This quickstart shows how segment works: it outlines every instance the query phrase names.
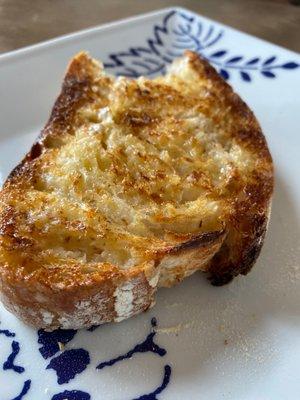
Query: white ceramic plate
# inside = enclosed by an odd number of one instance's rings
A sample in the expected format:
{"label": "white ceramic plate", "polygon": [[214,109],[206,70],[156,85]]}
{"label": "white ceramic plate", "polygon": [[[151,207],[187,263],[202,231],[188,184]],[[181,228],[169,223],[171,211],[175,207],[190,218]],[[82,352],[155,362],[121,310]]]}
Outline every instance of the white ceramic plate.
{"label": "white ceramic plate", "polygon": [[[51,334],[36,331],[24,325],[1,307],[0,344],[0,400],[63,400],[111,399],[118,400],[164,400],[201,399],[294,400],[300,398],[299,364],[300,360],[300,247],[300,215],[299,211],[300,195],[299,175],[300,171],[300,96],[300,59],[297,54],[236,31],[183,9],[174,8],[164,10],[77,33],[0,56],[0,173],[2,182],[7,174],[26,152],[46,120],[59,89],[68,60],[77,52],[83,49],[105,62],[110,72],[135,76],[141,74],[153,75],[164,70],[165,65],[187,48],[198,51],[209,59],[253,109],[261,124],[268,141],[276,167],[276,185],[271,222],[265,245],[255,268],[247,277],[240,277],[225,287],[217,288],[210,286],[203,275],[196,274],[174,289],[159,290],[157,305],[147,313],[119,324],[109,324],[90,331],[57,331]],[[113,363],[112,359],[127,354],[127,358]],[[150,327],[153,316],[158,320],[156,328]],[[143,352],[126,354],[133,349]],[[65,344],[64,348],[58,346],[58,341]]]}

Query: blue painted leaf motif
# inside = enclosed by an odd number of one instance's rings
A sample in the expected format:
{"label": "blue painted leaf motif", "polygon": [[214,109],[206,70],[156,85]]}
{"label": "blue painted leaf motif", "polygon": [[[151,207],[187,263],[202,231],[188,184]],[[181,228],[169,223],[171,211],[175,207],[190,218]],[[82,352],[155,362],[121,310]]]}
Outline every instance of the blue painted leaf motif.
{"label": "blue painted leaf motif", "polygon": [[122,75],[130,77],[135,78],[141,75],[150,75],[162,73],[164,72],[165,62],[161,60],[159,56],[149,49],[143,48],[131,48],[126,52],[122,52],[118,54],[112,54],[110,57],[113,62],[109,62],[104,64],[105,69],[114,69],[115,75]]}
{"label": "blue painted leaf motif", "polygon": [[[52,358],[45,369],[54,369],[57,375],[57,382],[60,384],[66,384],[78,374],[82,373],[90,362],[89,352],[84,349],[76,349],[66,350],[57,356]],[[130,357],[135,353],[144,353],[151,352],[162,357],[166,354],[166,350],[155,343],[154,338],[157,333],[156,329],[157,323],[156,318],[151,318],[151,331],[143,342],[138,344],[131,350],[127,353],[115,359],[101,363],[96,368],[101,369],[107,366],[111,366],[118,362]],[[38,342],[44,345],[39,350],[43,349],[42,353],[44,358],[52,357],[51,353],[56,352],[57,341],[65,343],[71,340],[77,332],[74,330],[59,330],[51,332],[38,331],[39,337]],[[52,400],[90,400],[91,397],[89,393],[78,390],[66,390],[52,396]],[[165,370],[163,380],[160,386],[152,392],[148,394],[140,396],[137,400],[158,400],[157,395],[161,393],[169,384],[171,373],[171,367],[165,364]],[[98,327],[94,326],[87,331],[92,331]],[[21,400],[21,397],[14,399],[15,400]]]}
{"label": "blue painted leaf motif", "polygon": [[229,73],[224,69],[220,69],[220,70],[219,72],[223,79],[228,80],[230,77]]}
{"label": "blue painted leaf motif", "polygon": [[226,50],[222,50],[217,52],[216,52],[210,55],[210,57],[215,58],[219,58],[227,54],[227,51]]}
{"label": "blue painted leaf motif", "polygon": [[241,56],[237,56],[235,57],[234,57],[226,61],[226,64],[233,64],[238,62],[242,60],[244,58]]}
{"label": "blue painted leaf motif", "polygon": [[65,391],[54,395],[51,400],[90,400],[91,398],[90,394],[87,393],[79,390],[70,390],[72,391],[65,390]]}
{"label": "blue painted leaf motif", "polygon": [[[176,56],[180,56],[187,49],[198,52],[205,48],[209,47],[216,43],[221,37],[223,33],[221,31],[217,31],[212,25],[208,27],[202,24],[200,20],[185,13],[176,13],[172,19],[168,20],[168,24],[173,26],[171,30],[174,35],[169,35],[168,49],[167,53],[173,56],[172,59]],[[176,48],[179,51],[175,51]]]}
{"label": "blue painted leaf motif", "polygon": [[106,69],[113,69],[114,75],[123,75],[133,77],[137,77],[141,75],[149,76],[153,76],[164,73],[166,64],[170,63],[176,58],[180,56],[188,49],[196,52],[200,52],[216,43],[223,35],[222,31],[211,26],[204,26],[199,19],[187,13],[172,11],[164,17],[161,25],[155,25],[153,28],[153,37],[147,40],[147,44],[143,47],[134,47],[125,52],[116,53],[110,55],[110,60],[104,64]]}
{"label": "blue painted leaf motif", "polygon": [[171,373],[171,368],[169,365],[165,365],[164,370],[164,376],[162,384],[154,391],[148,394],[144,395],[132,400],[157,400],[157,395],[161,393],[167,386],[169,384]]}
{"label": "blue painted leaf motif", "polygon": [[290,62],[283,64],[281,67],[285,69],[295,69],[299,67],[300,65],[297,63],[293,62]]}
{"label": "blue painted leaf motif", "polygon": [[276,76],[273,72],[269,71],[261,71],[262,75],[263,75],[268,78],[275,78]]}
{"label": "blue painted leaf motif", "polygon": [[38,349],[45,360],[46,359],[56,354],[59,350],[59,342],[63,344],[67,343],[73,339],[77,331],[70,329],[61,330],[63,329],[58,329],[51,332],[47,332],[43,330],[38,330],[38,343],[43,345]]}
{"label": "blue painted leaf motif", "polygon": [[269,58],[263,62],[263,66],[266,66],[271,64],[276,60],[276,56],[273,56]]}
{"label": "blue painted leaf motif", "polygon": [[[25,368],[19,365],[14,364],[15,359],[19,353],[20,351],[20,343],[14,340],[11,343],[11,348],[12,348],[11,352],[7,358],[7,359],[3,364],[3,370],[11,370],[16,373],[19,374],[23,373],[25,370]],[[9,400],[22,400],[24,397],[28,392],[31,386],[31,380],[29,379],[23,383],[23,386],[19,394],[12,399]],[[0,333],[8,338],[15,337],[16,335],[15,333],[6,329],[2,329],[4,330],[0,330]],[[9,382],[7,382],[6,385],[9,386]]]}
{"label": "blue painted leaf motif", "polygon": [[28,392],[31,386],[31,380],[26,380],[23,385],[23,387],[21,391],[17,396],[10,400],[22,400],[24,397]]}
{"label": "blue painted leaf motif", "polygon": [[154,342],[154,338],[157,332],[152,328],[156,327],[157,323],[156,319],[152,317],[151,323],[152,329],[150,333],[143,342],[138,344],[131,350],[126,353],[108,361],[105,361],[98,364],[96,368],[98,369],[102,369],[106,367],[111,366],[119,362],[132,357],[135,353],[144,353],[151,352],[158,355],[162,357],[166,354],[166,350],[162,348],[155,343]]}
{"label": "blue painted leaf motif", "polygon": [[12,351],[5,362],[4,361],[3,368],[4,370],[8,370],[10,369],[14,371],[19,374],[24,372],[26,370],[21,366],[16,365],[15,366],[14,361],[20,350],[20,346],[18,342],[14,341],[11,343]]}
{"label": "blue painted leaf motif", "polygon": [[248,73],[244,71],[240,71],[241,78],[246,82],[250,82],[251,81],[251,77],[250,77],[249,73]]}
{"label": "blue painted leaf motif", "polygon": [[260,59],[261,58],[255,57],[257,58],[254,58],[248,61],[248,63],[247,61],[245,65],[250,65],[248,66],[253,65],[254,65],[258,63]]}
{"label": "blue painted leaf motif", "polygon": [[[120,73],[123,69],[128,73],[137,76],[142,73],[146,75],[150,73],[154,73],[156,71],[160,72],[160,69],[165,67],[165,62],[161,60],[159,51],[155,48],[159,45],[154,44],[154,40],[151,40],[151,43],[148,48],[146,47],[141,47],[131,48],[126,52],[121,52],[117,54],[112,54],[110,57],[113,63],[106,63],[104,68],[109,68],[117,66],[122,68],[116,72]],[[135,63],[142,63],[140,65]]]}
{"label": "blue painted leaf motif", "polygon": [[209,25],[204,21],[194,15],[184,12],[180,12],[173,10],[164,17],[162,23],[153,27],[153,36],[147,40],[145,46],[141,47],[131,47],[128,51],[110,54],[108,62],[104,64],[106,69],[111,69],[116,76],[123,75],[135,78],[142,75],[150,77],[165,73],[166,65],[170,63],[176,58],[182,55],[185,50],[192,50],[201,54],[219,70],[224,79],[229,79],[230,75],[227,69],[234,69],[239,71],[239,75],[243,81],[249,82],[253,79],[247,70],[252,70],[265,76],[270,78],[274,78],[275,74],[267,72],[276,68],[291,70],[300,67],[298,63],[292,61],[279,65],[274,65],[274,61],[278,58],[276,56],[268,57],[261,65],[261,57],[255,57],[250,59],[242,64],[243,56],[237,56],[230,58],[226,61],[221,61],[224,56],[228,55],[228,50],[219,50],[207,55],[207,49],[216,44],[223,36],[223,31],[213,25]]}
{"label": "blue painted leaf motif", "polygon": [[13,332],[9,332],[11,331],[4,329],[6,330],[0,330],[0,334],[2,334],[6,336],[7,337],[15,337],[15,333]]}
{"label": "blue painted leaf motif", "polygon": [[52,358],[46,369],[55,369],[57,376],[57,381],[59,384],[68,383],[72,379],[78,374],[84,371],[90,362],[89,352],[84,349],[80,348],[76,349],[67,350],[62,353],[56,357]]}

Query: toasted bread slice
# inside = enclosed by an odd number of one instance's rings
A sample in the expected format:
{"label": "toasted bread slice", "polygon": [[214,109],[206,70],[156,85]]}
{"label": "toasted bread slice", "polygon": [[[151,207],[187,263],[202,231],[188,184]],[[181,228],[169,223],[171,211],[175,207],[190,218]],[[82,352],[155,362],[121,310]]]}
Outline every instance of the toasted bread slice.
{"label": "toasted bread slice", "polygon": [[192,52],[188,52],[173,63],[166,75],[152,80],[141,78],[133,80],[122,77],[114,78],[105,74],[101,65],[84,53],[78,54],[70,63],[62,88],[49,120],[37,141],[21,163],[10,174],[0,194],[0,276],[2,301],[6,307],[27,323],[40,328],[80,328],[112,321],[120,321],[147,309],[154,304],[154,296],[158,286],[171,286],[197,270],[208,271],[214,284],[226,283],[235,275],[247,273],[258,256],[265,233],[273,185],[273,170],[271,157],[261,130],[251,111],[207,62]]}

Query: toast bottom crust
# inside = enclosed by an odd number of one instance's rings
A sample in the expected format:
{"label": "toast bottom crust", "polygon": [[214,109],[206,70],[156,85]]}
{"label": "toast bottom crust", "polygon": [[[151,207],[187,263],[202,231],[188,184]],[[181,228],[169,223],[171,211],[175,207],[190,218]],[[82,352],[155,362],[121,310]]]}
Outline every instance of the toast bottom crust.
{"label": "toast bottom crust", "polygon": [[226,236],[226,231],[217,231],[200,236],[188,244],[184,250],[180,247],[175,251],[164,255],[158,263],[150,262],[131,271],[115,271],[115,274],[107,274],[105,281],[94,282],[87,285],[74,285],[70,287],[49,287],[39,280],[31,281],[27,279],[17,279],[5,269],[0,272],[0,284],[1,300],[6,308],[27,324],[37,328],[42,328],[50,331],[58,328],[67,329],[87,328],[109,322],[119,322],[147,310],[155,304],[155,293],[159,287],[170,287],[180,282],[185,278],[198,270],[207,271],[212,258],[219,250]]}
{"label": "toast bottom crust", "polygon": [[92,326],[110,322],[119,322],[145,311],[155,305],[155,295],[158,287],[170,287],[177,284],[187,277],[199,270],[209,274],[211,283],[216,286],[220,286],[229,282],[238,274],[246,275],[251,269],[260,253],[267,228],[270,212],[270,206],[265,222],[245,250],[243,258],[238,267],[234,264],[226,264],[223,270],[218,263],[218,254],[226,238],[226,231],[221,231],[209,233],[190,243],[186,249],[178,248],[178,253],[175,251],[164,256],[159,263],[152,262],[147,265],[126,273],[119,271],[114,275],[108,275],[107,280],[87,285],[76,285],[54,289],[38,281],[31,282],[25,279],[17,279],[9,274],[6,268],[0,271],[0,286],[1,300],[5,307],[19,318],[32,327],[45,329],[51,331],[58,328],[71,329],[88,328]]}

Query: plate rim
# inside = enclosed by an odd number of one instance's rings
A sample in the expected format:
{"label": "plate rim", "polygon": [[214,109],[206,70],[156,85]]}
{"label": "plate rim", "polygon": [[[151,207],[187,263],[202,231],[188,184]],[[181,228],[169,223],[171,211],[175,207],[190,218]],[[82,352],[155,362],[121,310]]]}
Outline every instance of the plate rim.
{"label": "plate rim", "polygon": [[219,26],[252,39],[257,40],[267,45],[272,46],[282,51],[288,52],[296,57],[300,57],[300,53],[268,41],[266,40],[230,26],[185,7],[177,6],[171,6],[169,7],[162,8],[145,13],[138,14],[128,17],[93,26],[61,35],[16,49],[0,54],[0,68],[5,62],[13,61],[20,57],[28,55],[33,52],[57,45],[58,44],[72,40],[76,37],[79,39],[93,33],[112,30],[123,25],[152,18],[158,17],[172,11],[186,12],[205,19],[210,22],[218,24]]}

